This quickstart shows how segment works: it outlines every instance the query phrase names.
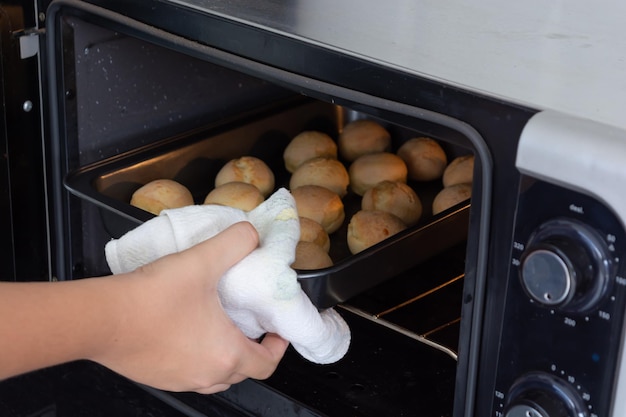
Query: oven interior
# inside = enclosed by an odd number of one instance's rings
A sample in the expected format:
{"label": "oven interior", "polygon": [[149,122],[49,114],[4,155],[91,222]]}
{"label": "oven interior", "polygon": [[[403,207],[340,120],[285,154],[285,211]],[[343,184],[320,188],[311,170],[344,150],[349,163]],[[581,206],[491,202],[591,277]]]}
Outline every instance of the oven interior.
{"label": "oven interior", "polygon": [[[251,153],[266,161],[275,171],[278,186],[288,184],[288,175],[283,166],[282,151],[294,135],[303,130],[322,130],[336,139],[341,127],[351,120],[362,118],[376,119],[392,133],[394,149],[411,137],[426,136],[437,139],[450,159],[474,152],[469,140],[451,129],[426,120],[412,120],[407,124],[387,122],[379,110],[355,103],[351,107],[306,96],[286,85],[279,85],[112,30],[77,17],[67,16],[62,18],[64,104],[62,110],[65,135],[62,146],[63,162],[62,171],[66,189],[65,238],[67,248],[58,279],[69,279],[110,274],[103,255],[105,243],[149,219],[152,215],[129,205],[129,196],[141,185],[155,178],[176,179],[190,188],[197,204],[211,190],[216,172],[228,159]],[[442,186],[438,180],[413,185],[423,202],[424,213],[418,225],[355,257],[345,252],[345,224],[332,239],[334,267],[329,270],[310,273],[303,271],[301,283],[308,285],[305,279],[323,281],[321,289],[311,290],[314,303],[322,308],[334,306],[347,320],[354,336],[348,355],[336,364],[322,366],[308,363],[290,349],[275,374],[266,382],[247,381],[217,396],[156,393],[166,401],[183,403],[202,413],[211,411],[214,403],[227,404],[251,415],[354,416],[406,415],[437,416],[453,415],[459,341],[470,207],[467,200],[434,217],[431,211],[432,200]],[[347,214],[359,210],[359,196],[349,194],[345,199]]]}

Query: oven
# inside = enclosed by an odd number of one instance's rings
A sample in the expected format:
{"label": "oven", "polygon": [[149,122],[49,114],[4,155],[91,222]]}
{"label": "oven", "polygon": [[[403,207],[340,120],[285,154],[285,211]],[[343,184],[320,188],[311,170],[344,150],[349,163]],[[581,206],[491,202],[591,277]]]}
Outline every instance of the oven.
{"label": "oven", "polygon": [[[198,205],[213,187],[216,173],[227,160],[250,154],[266,162],[276,176],[276,187],[290,184],[283,164],[283,150],[296,134],[309,130],[323,131],[336,140],[347,123],[364,118],[375,121],[390,131],[392,153],[413,137],[432,137],[450,160],[469,154],[475,159],[470,196],[434,214],[432,202],[444,187],[440,179],[407,182],[420,197],[424,211],[419,222],[355,255],[346,248],[347,221],[331,237],[332,267],[298,271],[300,284],[318,309],[334,308],[347,321],[353,336],[347,356],[330,365],[312,364],[290,349],[274,374],[266,381],[247,380],[215,396],[165,392],[137,385],[91,363],[70,364],[0,382],[0,410],[14,416],[93,415],[127,415],[248,416],[400,416],[591,417],[623,415],[626,373],[623,356],[626,278],[624,271],[626,200],[620,191],[626,177],[622,160],[626,152],[626,133],[615,110],[580,115],[577,106],[559,108],[541,99],[556,93],[537,76],[537,102],[448,79],[446,74],[426,72],[450,43],[429,33],[436,25],[414,28],[420,5],[399,5],[391,12],[372,2],[366,10],[350,2],[318,4],[205,0],[56,0],[46,4],[26,5],[3,4],[2,37],[5,120],[2,212],[12,233],[3,237],[11,249],[3,262],[7,279],[69,280],[109,274],[103,246],[155,216],[130,204],[130,195],[145,183],[158,178],[174,179],[188,187]],[[359,210],[362,198],[351,192],[343,198],[347,219]],[[426,17],[441,17],[444,10],[423,4]]]}

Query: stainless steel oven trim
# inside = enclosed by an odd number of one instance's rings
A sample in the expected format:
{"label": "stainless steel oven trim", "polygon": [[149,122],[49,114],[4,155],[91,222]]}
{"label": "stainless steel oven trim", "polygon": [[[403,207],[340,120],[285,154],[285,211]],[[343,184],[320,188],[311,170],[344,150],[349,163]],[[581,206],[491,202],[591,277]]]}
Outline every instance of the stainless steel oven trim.
{"label": "stainless steel oven trim", "polygon": [[[306,77],[253,61],[186,39],[182,38],[100,7],[77,0],[60,0],[52,2],[48,10],[47,35],[47,70],[50,77],[50,110],[52,143],[60,147],[63,139],[60,129],[62,98],[57,81],[61,79],[61,70],[57,62],[59,45],[57,35],[60,29],[57,15],[70,10],[79,11],[86,16],[97,16],[111,23],[115,30],[132,29],[132,34],[146,40],[187,53],[196,57],[286,86],[297,87],[304,93],[319,97],[324,97],[336,103],[361,103],[386,113],[424,120],[447,127],[460,133],[470,140],[481,167],[479,198],[474,197],[472,212],[479,217],[476,230],[472,231],[471,239],[476,239],[476,256],[470,332],[467,354],[467,370],[468,380],[464,381],[465,391],[461,394],[464,399],[463,415],[469,417],[473,415],[480,349],[481,333],[483,322],[482,306],[484,302],[487,274],[492,201],[493,165],[491,153],[485,141],[477,130],[463,121],[432,111],[385,99]],[[62,201],[65,197],[62,187],[62,167],[58,166],[54,169],[55,224],[64,225]],[[58,147],[53,155],[53,163],[62,163]],[[57,255],[58,266],[66,264],[62,253]],[[64,247],[62,233],[58,234],[57,247]]]}

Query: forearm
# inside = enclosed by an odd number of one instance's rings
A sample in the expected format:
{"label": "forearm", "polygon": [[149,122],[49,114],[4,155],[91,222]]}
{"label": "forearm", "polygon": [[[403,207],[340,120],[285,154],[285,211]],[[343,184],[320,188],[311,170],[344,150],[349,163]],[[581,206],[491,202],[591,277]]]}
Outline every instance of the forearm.
{"label": "forearm", "polygon": [[110,282],[105,285],[99,278],[76,281],[36,283],[0,283],[0,379],[37,369],[79,359],[85,359],[91,357],[114,337],[119,317],[116,310],[118,303],[110,299],[113,294],[109,289],[116,282]]}
{"label": "forearm", "polygon": [[166,390],[211,393],[219,391],[248,377],[267,378],[276,367],[289,343],[278,336],[269,334],[259,343],[249,340],[236,326],[223,310],[217,291],[219,279],[230,267],[250,253],[258,245],[258,236],[251,223],[238,223],[218,235],[183,252],[167,256],[127,274],[54,283],[0,283],[0,379],[41,368],[80,359],[93,360],[132,380]]}

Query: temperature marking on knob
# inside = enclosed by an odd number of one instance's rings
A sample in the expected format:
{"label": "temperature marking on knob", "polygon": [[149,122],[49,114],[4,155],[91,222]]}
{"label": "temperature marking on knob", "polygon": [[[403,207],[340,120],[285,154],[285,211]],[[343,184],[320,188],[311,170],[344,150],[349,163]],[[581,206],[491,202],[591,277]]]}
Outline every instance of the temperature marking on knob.
{"label": "temperature marking on knob", "polygon": [[609,321],[611,317],[610,313],[603,311],[599,310],[601,311],[598,311],[598,315],[600,318]]}
{"label": "temperature marking on knob", "polygon": [[[499,408],[500,410],[504,408],[504,406],[503,402],[505,398],[505,393],[502,391],[498,390],[494,390],[494,396],[499,400],[498,403],[495,407]],[[504,416],[503,412],[496,409],[494,415],[496,417],[504,417]]]}
{"label": "temperature marking on knob", "polygon": [[616,242],[616,236],[612,234],[607,234],[606,239],[608,243],[608,249],[612,252],[616,251],[615,250],[614,242],[615,244]]}
{"label": "temperature marking on knob", "polygon": [[523,251],[525,249],[525,245],[524,244],[520,242],[514,241],[513,244],[513,248],[519,251]]}
{"label": "temperature marking on knob", "polygon": [[575,327],[576,325],[576,320],[573,319],[568,317],[565,317],[564,320],[564,324],[569,325],[567,326]]}
{"label": "temperature marking on knob", "polygon": [[512,261],[512,265],[517,267],[520,266],[520,260],[516,258],[513,258]]}
{"label": "temperature marking on knob", "polygon": [[626,278],[624,278],[620,276],[616,276],[615,279],[616,283],[623,286],[626,286]]}
{"label": "temperature marking on knob", "polygon": [[584,214],[584,210],[582,206],[578,206],[574,204],[570,204],[569,206],[569,210],[576,213],[580,214]]}

